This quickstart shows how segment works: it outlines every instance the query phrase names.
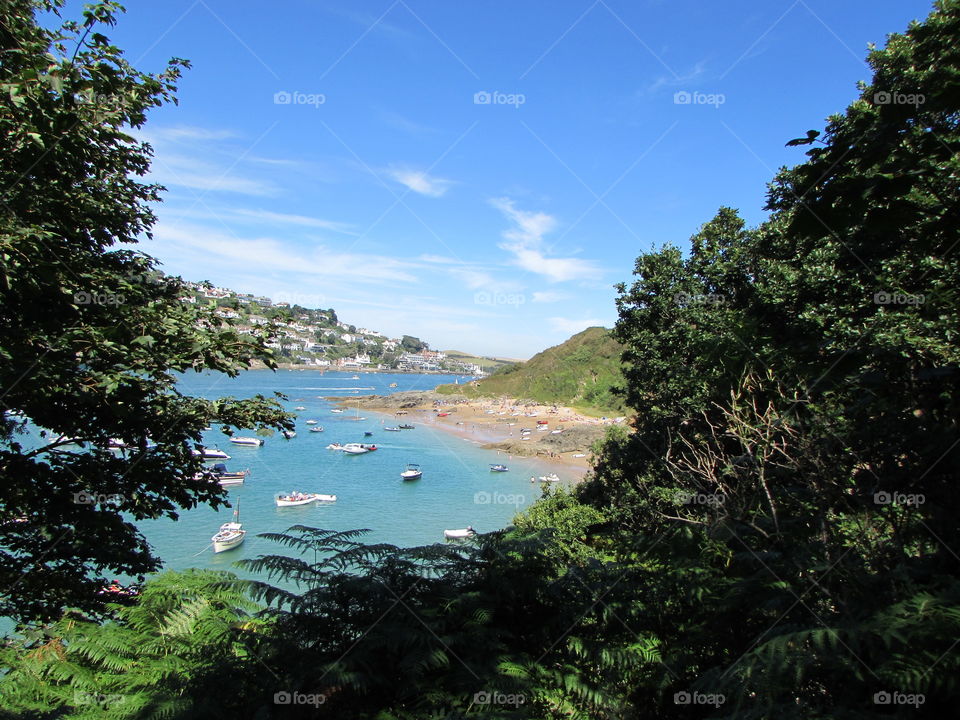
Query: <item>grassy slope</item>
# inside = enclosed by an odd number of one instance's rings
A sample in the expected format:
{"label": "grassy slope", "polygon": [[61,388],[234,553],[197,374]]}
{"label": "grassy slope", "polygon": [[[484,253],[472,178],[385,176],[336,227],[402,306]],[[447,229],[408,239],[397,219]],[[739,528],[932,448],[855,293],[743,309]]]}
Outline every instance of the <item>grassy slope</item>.
{"label": "grassy slope", "polygon": [[610,392],[610,386],[623,384],[620,366],[621,346],[605,328],[593,327],[575,335],[563,343],[538,353],[527,362],[509,366],[480,381],[478,387],[441,386],[440,392],[464,394],[468,396],[506,396],[531,399],[544,403],[556,403],[599,413],[618,413],[624,410],[621,399]]}
{"label": "grassy slope", "polygon": [[454,350],[443,351],[447,357],[469,363],[476,364],[488,371],[493,371],[506,366],[520,361],[512,359],[487,356],[476,356],[465,352]]}

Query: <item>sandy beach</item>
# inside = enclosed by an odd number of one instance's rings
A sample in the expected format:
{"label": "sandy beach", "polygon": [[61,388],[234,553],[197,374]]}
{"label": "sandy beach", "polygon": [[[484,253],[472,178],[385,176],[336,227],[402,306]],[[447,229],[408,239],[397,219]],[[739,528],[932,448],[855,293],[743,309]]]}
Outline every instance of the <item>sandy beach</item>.
{"label": "sandy beach", "polygon": [[438,429],[469,440],[495,452],[506,462],[514,456],[530,457],[548,463],[552,463],[581,478],[590,470],[591,445],[604,436],[607,427],[625,419],[603,419],[586,416],[568,407],[537,404],[502,398],[480,398],[469,400],[431,392],[402,392],[386,396],[332,397],[326,399],[338,401],[345,407],[356,407],[390,417],[385,423],[423,425]]}

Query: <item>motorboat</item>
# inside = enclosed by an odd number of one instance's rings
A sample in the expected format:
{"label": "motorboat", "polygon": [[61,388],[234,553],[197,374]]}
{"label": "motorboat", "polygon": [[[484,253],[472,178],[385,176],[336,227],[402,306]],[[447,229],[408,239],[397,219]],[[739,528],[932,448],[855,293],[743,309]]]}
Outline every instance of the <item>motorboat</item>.
{"label": "motorboat", "polygon": [[276,496],[275,502],[278,507],[287,507],[304,505],[316,502],[334,502],[338,499],[336,495],[331,495],[315,493],[309,493],[294,492],[283,495]]}
{"label": "motorboat", "polygon": [[203,448],[200,450],[193,450],[192,453],[195,456],[200,456],[206,459],[228,460],[232,458],[224,451],[217,449]]}
{"label": "motorboat", "polygon": [[350,443],[343,445],[342,450],[349,454],[362,454],[377,450],[376,445],[368,445],[360,443]]}
{"label": "motorboat", "polygon": [[398,432],[400,431],[400,427],[384,427],[383,430],[386,431],[394,432]]}
{"label": "motorboat", "polygon": [[400,424],[402,425],[398,425],[399,429],[404,430],[415,429],[415,426],[414,426],[410,424]]}
{"label": "motorboat", "polygon": [[243,436],[241,437],[234,437],[230,438],[230,442],[234,444],[244,446],[259,447],[263,445],[264,441],[263,439],[249,436]]}
{"label": "motorboat", "polygon": [[326,449],[331,450],[344,450],[344,445],[335,442],[330,444],[326,447]]}
{"label": "motorboat", "polygon": [[306,407],[304,406],[298,406],[294,408],[297,411],[302,411],[306,410]]}
{"label": "motorboat", "polygon": [[468,538],[476,534],[471,525],[463,529],[444,529],[444,535],[445,539],[463,539]]}
{"label": "motorboat", "polygon": [[414,463],[409,463],[401,474],[401,478],[405,481],[416,480],[422,478],[422,471],[419,465]]}
{"label": "motorboat", "polygon": [[318,421],[314,419],[309,419],[311,420],[307,420],[306,423],[308,425],[314,425],[318,424]]}
{"label": "motorboat", "polygon": [[343,409],[339,408],[338,408],[331,409],[330,413],[343,413],[344,411]]}
{"label": "motorboat", "polygon": [[503,464],[491,464],[489,469],[493,472],[508,472],[509,468]]}
{"label": "motorboat", "polygon": [[289,439],[287,440],[294,438],[298,434],[294,431],[288,431],[286,430],[282,432],[284,438]]}
{"label": "motorboat", "polygon": [[239,501],[237,507],[234,512],[234,521],[222,524],[218,532],[211,538],[215,554],[235,548],[244,542],[246,532],[239,521]]}
{"label": "motorboat", "polygon": [[316,433],[324,432],[324,428],[321,426],[310,427],[309,432]]}
{"label": "motorboat", "polygon": [[552,473],[545,476],[539,476],[538,479],[541,482],[559,482],[560,478],[556,473]]}

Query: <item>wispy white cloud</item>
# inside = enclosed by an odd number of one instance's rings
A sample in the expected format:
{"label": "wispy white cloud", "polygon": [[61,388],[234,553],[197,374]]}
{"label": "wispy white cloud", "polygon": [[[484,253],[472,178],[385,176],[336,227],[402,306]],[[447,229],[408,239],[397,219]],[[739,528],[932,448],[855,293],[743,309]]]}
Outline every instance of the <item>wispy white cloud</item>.
{"label": "wispy white cloud", "polygon": [[407,168],[390,168],[386,171],[388,176],[415,192],[431,197],[440,197],[446,193],[454,181],[428,175],[426,172]]}
{"label": "wispy white cloud", "polygon": [[548,257],[547,250],[544,246],[543,236],[557,227],[557,220],[547,213],[524,211],[516,208],[515,203],[507,198],[492,199],[491,204],[502,212],[514,225],[501,234],[505,241],[498,246],[513,255],[513,264],[526,270],[543,276],[553,282],[596,278],[601,272],[592,261],[571,257]]}
{"label": "wispy white cloud", "polygon": [[136,131],[139,137],[152,143],[163,142],[179,142],[200,140],[205,141],[212,141],[229,139],[238,137],[237,132],[227,129],[215,129],[181,125],[170,127],[152,127]]}
{"label": "wispy white cloud", "polygon": [[269,223],[282,224],[287,224],[325,229],[344,234],[354,235],[358,234],[355,228],[349,224],[301,215],[280,213],[259,209],[240,208],[232,211],[237,215]]}
{"label": "wispy white cloud", "polygon": [[672,75],[663,75],[659,77],[647,88],[646,93],[652,93],[663,87],[678,87],[686,85],[695,81],[703,77],[706,71],[706,61],[703,60],[696,63],[692,69],[686,73],[678,76]]}
{"label": "wispy white cloud", "polygon": [[164,153],[155,157],[151,170],[150,179],[165,186],[184,187],[207,192],[227,192],[247,195],[264,196],[275,195],[279,190],[271,183],[237,175],[229,168],[222,168],[205,161],[183,155]]}
{"label": "wispy white cloud", "polygon": [[569,336],[580,332],[590,327],[603,326],[603,320],[597,319],[580,319],[560,317],[550,317],[548,321],[552,329],[563,333]]}

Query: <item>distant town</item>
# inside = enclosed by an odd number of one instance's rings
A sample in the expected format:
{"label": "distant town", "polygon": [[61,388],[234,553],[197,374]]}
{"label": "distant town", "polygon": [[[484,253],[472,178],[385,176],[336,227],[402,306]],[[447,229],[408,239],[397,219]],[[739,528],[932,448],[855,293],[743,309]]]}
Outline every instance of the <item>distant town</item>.
{"label": "distant town", "polygon": [[291,303],[215,286],[209,283],[184,281],[185,286],[193,292],[180,297],[182,301],[195,304],[206,304],[216,308],[216,314],[242,331],[256,336],[271,324],[279,334],[266,344],[277,352],[279,362],[290,364],[342,370],[386,370],[416,372],[440,372],[478,376],[484,376],[489,369],[470,356],[452,355],[429,349],[429,344],[416,337],[405,335],[398,338],[389,338],[379,331],[355,326],[339,320],[334,309],[313,309]]}

